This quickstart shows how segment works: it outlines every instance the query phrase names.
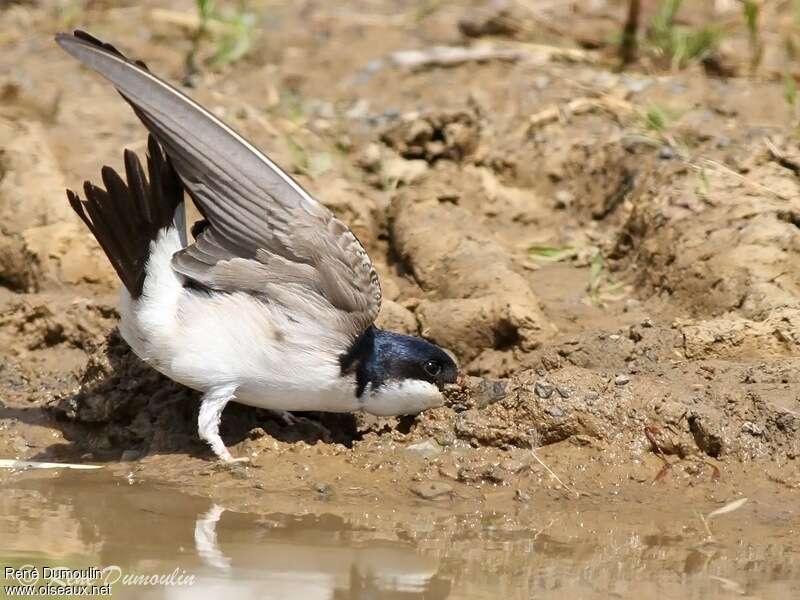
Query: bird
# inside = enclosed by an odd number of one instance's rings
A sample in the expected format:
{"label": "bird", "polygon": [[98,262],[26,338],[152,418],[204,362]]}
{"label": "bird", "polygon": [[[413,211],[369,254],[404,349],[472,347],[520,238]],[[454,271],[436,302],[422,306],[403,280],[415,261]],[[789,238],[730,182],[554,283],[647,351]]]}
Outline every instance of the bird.
{"label": "bird", "polygon": [[[197,432],[221,462],[247,461],[247,457],[234,458],[218,434],[223,410],[230,401],[290,415],[290,411],[365,412],[381,416],[414,414],[443,404],[445,387],[459,380],[458,366],[448,352],[425,339],[384,330],[375,325],[382,299],[379,278],[365,249],[349,228],[262,152],[209,111],[135,60],[83,30],[56,34],[55,41],[67,53],[111,83],[148,131],[146,170],[136,153],[124,151],[124,177],[106,165],[101,170],[103,186],[83,183],[84,198],[67,189],[68,202],[95,237],[121,281],[119,307],[121,336],[139,358],[172,380],[201,392]],[[184,191],[203,217],[187,231]]]}

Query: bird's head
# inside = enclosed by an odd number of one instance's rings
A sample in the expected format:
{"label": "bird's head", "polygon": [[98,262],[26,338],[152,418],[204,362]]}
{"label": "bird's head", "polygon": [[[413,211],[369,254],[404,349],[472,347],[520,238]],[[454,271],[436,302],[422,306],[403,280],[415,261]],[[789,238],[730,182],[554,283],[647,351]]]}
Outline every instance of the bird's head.
{"label": "bird's head", "polygon": [[441,348],[418,337],[403,335],[371,327],[358,338],[349,351],[341,360],[343,373],[355,373],[356,393],[368,413],[384,416],[417,413],[428,408],[439,406],[443,403],[442,391],[446,384],[457,383],[458,369],[452,358]]}

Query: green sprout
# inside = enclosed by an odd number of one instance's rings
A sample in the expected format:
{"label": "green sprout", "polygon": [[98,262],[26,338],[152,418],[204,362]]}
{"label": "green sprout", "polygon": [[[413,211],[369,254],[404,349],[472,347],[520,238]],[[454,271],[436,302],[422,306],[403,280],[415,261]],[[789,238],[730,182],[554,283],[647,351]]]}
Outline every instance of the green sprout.
{"label": "green sprout", "polygon": [[206,62],[211,65],[218,66],[234,63],[244,57],[254,44],[257,21],[255,15],[247,11],[247,0],[239,0],[236,9],[226,8],[222,9],[217,6],[216,0],[195,0],[198,19],[198,25],[192,35],[190,49],[186,57],[186,78],[188,82],[198,72],[197,55],[203,42],[210,41],[214,48],[214,52]]}
{"label": "green sprout", "polygon": [[664,56],[668,57],[674,70],[684,67],[691,61],[697,61],[705,59],[716,51],[722,34],[721,30],[715,26],[709,25],[695,30],[677,25],[675,21],[677,13],[682,4],[682,0],[664,0],[652,21],[648,33],[647,40],[651,46]]}
{"label": "green sprout", "polygon": [[795,78],[791,73],[785,72],[783,75],[783,96],[792,113],[792,118],[796,123],[798,119],[798,95],[797,82]]}
{"label": "green sprout", "polygon": [[783,95],[786,102],[790,107],[794,108],[797,103],[797,83],[794,77],[788,73],[784,73],[783,78]]}
{"label": "green sprout", "polygon": [[292,156],[294,166],[297,172],[304,173],[312,179],[316,179],[328,172],[333,168],[333,156],[328,152],[322,151],[311,154],[288,133],[285,136],[288,148]]}
{"label": "green sprout", "polygon": [[703,198],[708,199],[710,195],[710,191],[711,187],[710,182],[707,171],[704,167],[700,167],[697,172],[698,176],[699,184],[698,194]]}
{"label": "green sprout", "polygon": [[569,246],[558,246],[533,244],[528,250],[531,256],[540,260],[552,262],[557,262],[573,258],[577,255],[577,249]]}
{"label": "green sprout", "polygon": [[665,109],[658,105],[651,105],[646,110],[641,117],[644,127],[649,130],[659,133],[663,133],[667,128],[671,119],[671,117]]}
{"label": "green sprout", "polygon": [[295,168],[299,171],[304,172],[308,172],[309,168],[309,158],[307,152],[291,135],[287,134],[285,136],[289,150],[292,155]]}
{"label": "green sprout", "polygon": [[607,303],[621,300],[624,296],[623,290],[624,284],[613,279],[608,270],[605,259],[599,250],[589,259],[589,282],[587,286],[587,292],[589,300],[593,305],[600,307],[605,307]]}
{"label": "green sprout", "polygon": [[743,8],[743,13],[747,27],[750,49],[750,71],[752,75],[755,72],[761,62],[764,50],[763,41],[760,34],[759,20],[760,16],[760,2],[757,0],[742,0]]}

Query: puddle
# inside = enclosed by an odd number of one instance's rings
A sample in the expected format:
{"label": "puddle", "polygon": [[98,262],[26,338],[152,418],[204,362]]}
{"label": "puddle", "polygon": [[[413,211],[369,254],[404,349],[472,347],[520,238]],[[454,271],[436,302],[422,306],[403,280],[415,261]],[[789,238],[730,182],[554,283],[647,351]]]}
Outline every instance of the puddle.
{"label": "puddle", "polygon": [[[440,507],[422,508],[411,516],[371,518],[367,512],[355,522],[332,513],[306,511],[298,498],[296,514],[268,513],[269,496],[264,496],[263,514],[236,513],[205,499],[153,484],[136,483],[104,473],[27,472],[8,478],[0,502],[0,534],[3,567],[33,565],[39,570],[36,586],[45,583],[44,566],[106,570],[81,574],[97,585],[113,580],[112,597],[133,598],[267,598],[338,599],[553,598],[664,597],[687,598],[788,598],[800,595],[799,549],[791,529],[778,539],[764,539],[757,525],[729,528],[713,543],[701,543],[698,523],[677,526],[658,523],[657,513],[641,508],[612,511],[600,508],[577,511],[569,503],[563,512],[526,510],[506,513],[481,512],[447,515]],[[141,578],[161,578],[152,585],[142,585]],[[19,583],[7,576],[4,585]],[[742,510],[739,519],[751,514]]]}

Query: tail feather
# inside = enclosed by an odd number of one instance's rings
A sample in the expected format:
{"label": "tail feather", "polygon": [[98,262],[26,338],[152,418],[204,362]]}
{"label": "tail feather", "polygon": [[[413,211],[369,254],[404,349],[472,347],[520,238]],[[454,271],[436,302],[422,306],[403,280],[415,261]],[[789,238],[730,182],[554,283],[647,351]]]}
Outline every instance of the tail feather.
{"label": "tail feather", "polygon": [[67,196],[71,206],[87,226],[97,240],[123,283],[133,298],[140,297],[144,285],[145,271],[151,243],[161,229],[173,225],[177,227],[185,244],[185,219],[178,209],[183,199],[183,187],[171,164],[154,138],[150,136],[148,140],[147,178],[137,155],[129,150],[125,150],[124,159],[126,181],[110,167],[104,166],[101,172],[104,189],[87,181],[84,185],[85,200],[81,200],[75,192],[67,189]]}

